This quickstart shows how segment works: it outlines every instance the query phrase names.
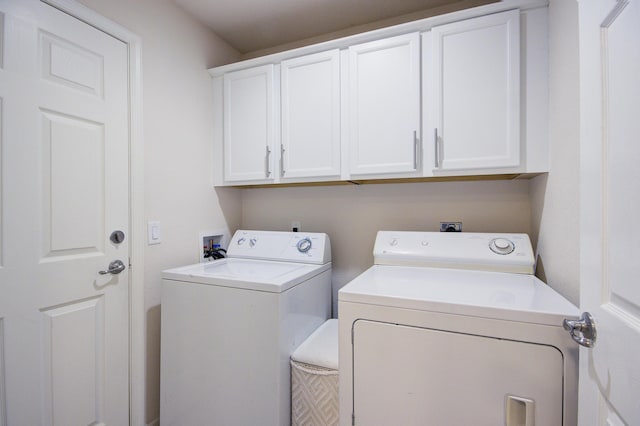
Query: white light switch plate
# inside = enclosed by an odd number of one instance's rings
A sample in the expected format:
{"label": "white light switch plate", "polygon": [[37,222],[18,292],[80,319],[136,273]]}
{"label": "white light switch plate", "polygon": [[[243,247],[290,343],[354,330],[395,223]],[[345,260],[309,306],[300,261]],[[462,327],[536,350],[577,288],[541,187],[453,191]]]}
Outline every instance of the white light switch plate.
{"label": "white light switch plate", "polygon": [[161,238],[160,221],[148,221],[148,245],[158,244],[161,242]]}

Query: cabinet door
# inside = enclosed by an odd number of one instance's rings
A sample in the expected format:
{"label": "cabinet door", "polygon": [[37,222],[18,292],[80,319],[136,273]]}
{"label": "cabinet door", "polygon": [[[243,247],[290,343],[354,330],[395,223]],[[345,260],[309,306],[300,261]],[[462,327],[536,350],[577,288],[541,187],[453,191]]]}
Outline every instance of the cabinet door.
{"label": "cabinet door", "polygon": [[340,74],[339,49],[283,61],[281,65],[281,91],[282,133],[280,171],[281,178],[340,176]]}
{"label": "cabinet door", "polygon": [[349,114],[350,174],[362,175],[398,173],[415,175],[420,166],[420,149],[419,145],[420,131],[420,68],[419,33],[414,33],[353,46],[349,48]]}
{"label": "cabinet door", "polygon": [[432,48],[431,66],[432,90],[432,109],[434,128],[430,129],[434,138],[434,170],[449,170],[515,167],[520,166],[520,87],[519,10],[514,10],[435,27],[431,30]]}
{"label": "cabinet door", "polygon": [[274,116],[274,74],[272,64],[225,74],[223,81],[224,85],[223,118],[224,180],[228,182],[249,181],[266,181],[273,180],[273,165],[272,152],[273,148]]}

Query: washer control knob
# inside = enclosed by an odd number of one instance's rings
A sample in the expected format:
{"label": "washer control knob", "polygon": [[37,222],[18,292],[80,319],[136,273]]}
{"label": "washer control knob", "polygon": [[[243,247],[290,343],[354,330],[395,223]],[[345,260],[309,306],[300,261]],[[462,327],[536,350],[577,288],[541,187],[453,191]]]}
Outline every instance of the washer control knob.
{"label": "washer control knob", "polygon": [[312,246],[312,241],[308,238],[304,238],[300,240],[299,240],[297,244],[297,248],[300,253],[306,253],[310,250]]}
{"label": "washer control knob", "polygon": [[241,246],[242,245],[245,243],[246,239],[244,237],[237,239],[237,245]]}
{"label": "washer control knob", "polygon": [[392,246],[396,246],[398,244],[398,240],[395,238],[394,238],[388,243]]}
{"label": "washer control knob", "polygon": [[254,247],[257,241],[257,239],[253,238],[252,237],[249,241],[249,243],[250,247]]}
{"label": "washer control knob", "polygon": [[503,238],[496,238],[491,240],[489,244],[490,249],[496,254],[505,255],[512,253],[515,249],[515,245],[510,240]]}

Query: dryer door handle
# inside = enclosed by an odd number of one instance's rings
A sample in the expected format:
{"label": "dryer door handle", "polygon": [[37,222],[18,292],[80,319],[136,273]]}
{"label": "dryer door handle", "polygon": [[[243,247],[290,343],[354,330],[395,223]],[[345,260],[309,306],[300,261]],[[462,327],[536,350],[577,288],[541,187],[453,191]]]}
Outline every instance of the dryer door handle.
{"label": "dryer door handle", "polygon": [[535,409],[535,403],[532,399],[510,395],[506,395],[506,411],[505,415],[506,417],[505,422],[506,426],[535,426],[535,421],[534,417]]}

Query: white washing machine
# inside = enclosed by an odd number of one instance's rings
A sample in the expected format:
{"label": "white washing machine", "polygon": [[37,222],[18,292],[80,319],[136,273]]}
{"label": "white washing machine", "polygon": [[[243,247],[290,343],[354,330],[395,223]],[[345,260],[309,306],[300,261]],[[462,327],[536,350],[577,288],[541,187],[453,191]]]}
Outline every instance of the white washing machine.
{"label": "white washing machine", "polygon": [[239,230],[230,241],[227,259],[167,270],[162,273],[161,338],[161,425],[166,426],[205,425],[277,426],[290,424],[290,372],[289,359],[291,352],[331,315],[331,251],[328,235],[319,233],[306,233],[255,231]]}
{"label": "white washing machine", "polygon": [[562,326],[563,318],[576,319],[580,316],[577,308],[533,275],[535,263],[529,237],[522,234],[436,233],[380,231],[377,236],[374,248],[374,265],[339,291],[340,425],[472,425],[476,426],[515,425],[532,426],[575,425],[577,421],[577,400],[578,348]]}

